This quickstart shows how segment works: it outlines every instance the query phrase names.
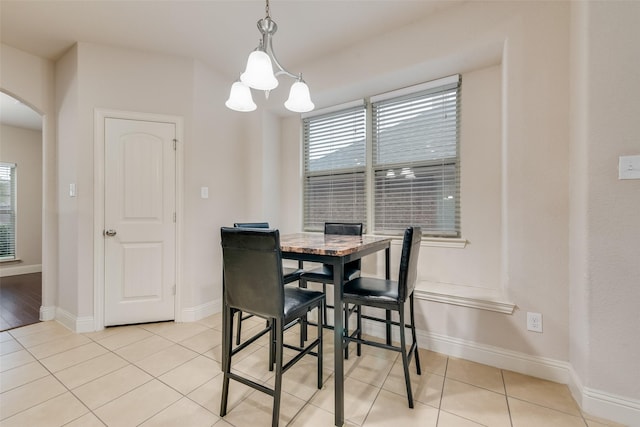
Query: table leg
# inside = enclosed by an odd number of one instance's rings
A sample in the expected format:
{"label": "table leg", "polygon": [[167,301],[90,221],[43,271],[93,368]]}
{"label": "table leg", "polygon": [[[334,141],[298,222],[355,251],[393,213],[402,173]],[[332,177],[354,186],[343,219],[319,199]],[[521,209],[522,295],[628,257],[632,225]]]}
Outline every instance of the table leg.
{"label": "table leg", "polygon": [[344,264],[339,257],[334,263],[334,309],[334,354],[335,384],[334,391],[335,413],[335,425],[339,427],[343,425],[344,421],[344,370],[343,352],[344,344],[343,307]]}

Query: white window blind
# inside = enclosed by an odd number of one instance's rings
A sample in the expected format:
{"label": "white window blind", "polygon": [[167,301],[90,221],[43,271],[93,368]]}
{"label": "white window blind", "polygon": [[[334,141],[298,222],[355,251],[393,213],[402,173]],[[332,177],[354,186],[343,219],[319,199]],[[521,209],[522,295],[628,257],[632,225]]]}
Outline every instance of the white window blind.
{"label": "white window blind", "polygon": [[433,236],[460,237],[460,190],[459,167],[459,129],[460,87],[459,76],[454,76],[446,79],[372,98],[372,111],[374,226],[375,232],[393,234],[401,232],[410,224],[422,227],[423,234]]}
{"label": "white window blind", "polygon": [[366,222],[366,152],[365,109],[362,102],[357,105],[336,110],[322,114],[303,118],[304,160],[304,229],[308,231],[322,231],[326,221],[354,222]]}
{"label": "white window blind", "polygon": [[0,260],[6,260],[15,259],[16,221],[16,165],[12,163],[8,163],[0,162]]}

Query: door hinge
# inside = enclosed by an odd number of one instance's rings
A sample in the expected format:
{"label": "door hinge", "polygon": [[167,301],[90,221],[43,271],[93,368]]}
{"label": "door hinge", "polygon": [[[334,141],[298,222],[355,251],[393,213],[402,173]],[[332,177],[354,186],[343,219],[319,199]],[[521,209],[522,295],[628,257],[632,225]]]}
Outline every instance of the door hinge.
{"label": "door hinge", "polygon": [[175,224],[177,219],[176,216],[177,216],[175,211],[173,214],[173,221]]}
{"label": "door hinge", "polygon": [[176,285],[173,285],[172,290],[174,297],[176,294]]}
{"label": "door hinge", "polygon": [[177,139],[173,139],[173,146],[174,152],[177,148]]}

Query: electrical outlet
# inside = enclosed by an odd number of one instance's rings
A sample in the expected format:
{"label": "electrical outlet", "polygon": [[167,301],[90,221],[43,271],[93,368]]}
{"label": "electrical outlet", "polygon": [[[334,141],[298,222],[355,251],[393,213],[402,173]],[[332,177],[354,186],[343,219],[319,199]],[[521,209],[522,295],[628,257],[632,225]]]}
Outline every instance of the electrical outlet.
{"label": "electrical outlet", "polygon": [[527,330],[541,333],[543,332],[542,321],[542,315],[541,313],[537,313],[527,312]]}

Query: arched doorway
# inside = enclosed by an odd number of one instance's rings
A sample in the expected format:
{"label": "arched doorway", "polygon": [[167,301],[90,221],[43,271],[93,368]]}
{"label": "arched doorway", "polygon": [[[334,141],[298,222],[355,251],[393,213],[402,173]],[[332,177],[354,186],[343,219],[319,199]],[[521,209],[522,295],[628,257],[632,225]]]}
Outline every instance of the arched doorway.
{"label": "arched doorway", "polygon": [[39,321],[42,298],[42,271],[43,151],[42,117],[35,111],[17,99],[7,94],[0,92],[0,221],[0,330],[10,329]]}

